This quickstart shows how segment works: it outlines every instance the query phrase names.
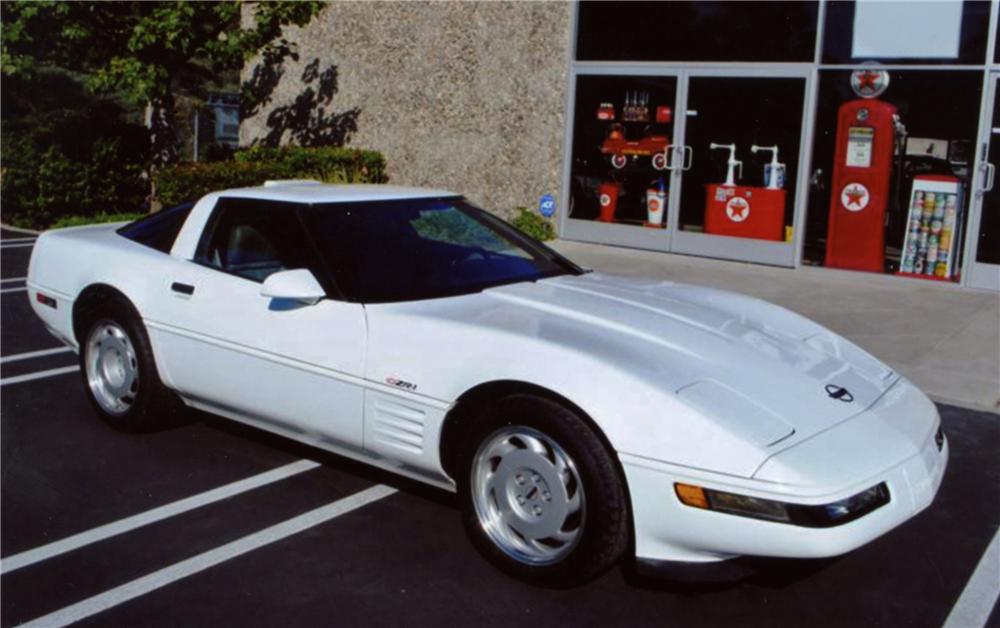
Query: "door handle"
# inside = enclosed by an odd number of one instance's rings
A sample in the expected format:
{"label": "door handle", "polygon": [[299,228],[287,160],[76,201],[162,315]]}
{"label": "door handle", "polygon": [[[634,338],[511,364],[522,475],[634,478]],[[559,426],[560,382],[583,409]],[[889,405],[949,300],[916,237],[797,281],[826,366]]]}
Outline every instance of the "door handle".
{"label": "door handle", "polygon": [[686,171],[690,169],[693,163],[693,148],[689,145],[684,145],[682,148],[684,155],[684,159],[682,167],[682,170]]}
{"label": "door handle", "polygon": [[676,158],[676,152],[681,147],[674,145],[670,145],[665,149],[664,153],[666,157],[666,164],[665,169],[671,171],[675,171],[677,168],[675,164]]}
{"label": "door handle", "polygon": [[982,194],[992,191],[994,187],[995,173],[995,165],[989,162],[983,163],[985,178],[984,185],[980,192]]}
{"label": "door handle", "polygon": [[195,289],[193,285],[177,282],[173,282],[171,285],[171,291],[184,295],[189,296],[193,294]]}

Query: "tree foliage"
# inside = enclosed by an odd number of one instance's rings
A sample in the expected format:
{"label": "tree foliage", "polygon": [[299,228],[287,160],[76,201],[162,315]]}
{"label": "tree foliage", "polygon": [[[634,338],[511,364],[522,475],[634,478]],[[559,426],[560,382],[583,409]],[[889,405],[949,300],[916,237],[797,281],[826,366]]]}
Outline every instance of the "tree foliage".
{"label": "tree foliage", "polygon": [[[322,9],[322,2],[190,2],[174,0],[157,1],[67,2],[55,0],[1,2],[2,42],[0,49],[0,67],[4,76],[26,78],[50,66],[81,73],[88,88],[97,93],[113,94],[131,104],[146,106],[154,164],[170,163],[178,158],[172,122],[175,96],[180,93],[203,96],[208,87],[219,84],[219,77],[239,71],[247,60],[259,54],[281,58],[292,53],[292,45],[281,36],[284,26],[306,24]],[[243,9],[249,5],[249,16],[244,19]]]}

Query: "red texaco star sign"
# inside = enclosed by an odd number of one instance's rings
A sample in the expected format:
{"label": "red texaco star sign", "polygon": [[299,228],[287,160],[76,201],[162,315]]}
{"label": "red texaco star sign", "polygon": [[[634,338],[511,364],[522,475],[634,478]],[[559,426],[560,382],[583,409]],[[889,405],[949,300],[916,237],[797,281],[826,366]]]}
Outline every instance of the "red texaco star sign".
{"label": "red texaco star sign", "polygon": [[866,98],[875,98],[885,91],[889,83],[889,75],[887,71],[867,68],[858,70],[852,73],[851,78],[851,86],[853,90],[859,97]]}
{"label": "red texaco star sign", "polygon": [[849,183],[843,189],[841,195],[841,202],[844,208],[855,213],[862,210],[869,204],[870,196],[869,192],[865,186],[859,183]]}
{"label": "red texaco star sign", "polygon": [[734,222],[742,222],[748,218],[750,213],[750,205],[748,201],[741,197],[736,196],[728,201],[726,207],[726,212],[729,219]]}

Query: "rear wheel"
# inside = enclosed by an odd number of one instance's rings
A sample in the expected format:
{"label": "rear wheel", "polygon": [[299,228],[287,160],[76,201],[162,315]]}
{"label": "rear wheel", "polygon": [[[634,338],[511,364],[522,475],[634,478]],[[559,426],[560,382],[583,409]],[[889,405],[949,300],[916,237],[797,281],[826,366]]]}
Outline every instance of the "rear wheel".
{"label": "rear wheel", "polygon": [[182,412],[182,404],[173,392],[166,388],[159,379],[147,333],[137,314],[128,302],[121,299],[112,299],[100,305],[89,314],[80,354],[81,369],[88,398],[98,415],[107,423],[119,431],[136,432],[149,431],[169,426]]}
{"label": "rear wheel", "polygon": [[607,449],[589,426],[570,411],[546,399],[525,395],[506,397],[478,417],[468,435],[461,456],[459,487],[466,529],[473,543],[485,557],[509,574],[533,583],[551,586],[571,586],[590,579],[619,560],[627,547],[627,502],[622,481]]}

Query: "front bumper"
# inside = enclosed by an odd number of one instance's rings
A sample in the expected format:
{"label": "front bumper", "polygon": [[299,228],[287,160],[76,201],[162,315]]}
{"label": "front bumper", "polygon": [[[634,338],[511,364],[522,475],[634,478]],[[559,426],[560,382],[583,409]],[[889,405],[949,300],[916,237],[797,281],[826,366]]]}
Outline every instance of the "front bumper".
{"label": "front bumper", "polygon": [[[942,480],[949,456],[948,441],[944,441],[940,450],[934,440],[936,426],[917,453],[874,476],[825,494],[796,494],[795,489],[772,482],[740,478],[691,469],[623,454],[621,458],[632,498],[636,556],[641,561],[713,562],[743,555],[792,558],[822,558],[846,553],[871,541],[913,517],[932,503]],[[890,498],[888,503],[857,519],[834,527],[818,528],[773,522],[695,508],[682,504],[673,491],[677,482],[781,501],[809,505],[823,505],[846,498],[881,482],[888,486]]]}

